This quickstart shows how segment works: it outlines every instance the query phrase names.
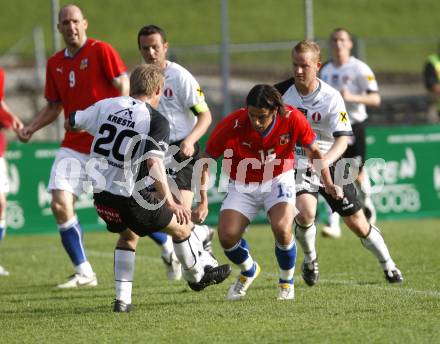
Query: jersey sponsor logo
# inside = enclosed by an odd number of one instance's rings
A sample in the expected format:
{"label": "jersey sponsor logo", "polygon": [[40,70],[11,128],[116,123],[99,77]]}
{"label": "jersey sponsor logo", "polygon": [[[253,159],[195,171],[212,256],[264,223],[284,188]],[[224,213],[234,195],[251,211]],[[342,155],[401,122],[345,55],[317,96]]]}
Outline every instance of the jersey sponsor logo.
{"label": "jersey sponsor logo", "polygon": [[80,70],[84,70],[84,69],[88,68],[88,58],[85,58],[81,60],[80,65]]}
{"label": "jersey sponsor logo", "polygon": [[311,117],[314,122],[318,122],[321,121],[322,116],[321,115],[319,112],[314,112],[316,113],[313,113]]}
{"label": "jersey sponsor logo", "polygon": [[347,113],[345,112],[340,112],[340,121],[343,123],[347,123],[348,121]]}
{"label": "jersey sponsor logo", "polygon": [[166,88],[163,93],[163,95],[167,98],[172,98],[173,96],[173,92],[171,88]]}
{"label": "jersey sponsor logo", "polygon": [[307,118],[308,109],[307,111],[307,109],[298,107],[297,109],[303,113],[306,118]]}
{"label": "jersey sponsor logo", "polygon": [[242,145],[247,146],[250,148],[251,148],[251,143],[249,142],[242,142]]}
{"label": "jersey sponsor logo", "polygon": [[285,134],[280,135],[280,145],[284,145],[289,143],[290,141],[290,137],[291,137],[289,133]]}
{"label": "jersey sponsor logo", "polygon": [[121,125],[131,128],[134,128],[135,122],[132,121],[125,118],[120,117],[113,115],[109,115],[107,119],[107,121]]}
{"label": "jersey sponsor logo", "polygon": [[367,80],[370,82],[375,80],[375,76],[373,75],[367,75]]}

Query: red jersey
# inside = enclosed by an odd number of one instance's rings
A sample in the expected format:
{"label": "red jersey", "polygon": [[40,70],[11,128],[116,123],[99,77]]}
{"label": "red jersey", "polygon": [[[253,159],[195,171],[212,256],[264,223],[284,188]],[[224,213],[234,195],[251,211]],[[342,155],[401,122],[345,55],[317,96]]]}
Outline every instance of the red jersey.
{"label": "red jersey", "polygon": [[[86,43],[73,57],[69,57],[64,49],[57,53],[48,60],[46,72],[46,79],[45,96],[49,102],[61,102],[64,109],[64,114],[66,118],[71,113],[78,110],[83,110],[96,102],[105,98],[115,97],[120,95],[118,90],[113,86],[112,81],[117,77],[125,73],[126,68],[118,53],[108,44],[104,42],[91,39],[87,39]],[[87,133],[67,131],[61,146],[73,149],[82,153],[89,153],[93,137]]]}
{"label": "red jersey", "polygon": [[[229,175],[231,179],[244,183],[257,182],[265,182],[284,172],[294,168],[294,147],[297,142],[304,146],[310,146],[314,141],[316,136],[307,120],[299,110],[289,106],[285,106],[286,113],[283,117],[277,113],[273,122],[264,135],[254,129],[249,118],[247,109],[243,108],[231,113],[218,124],[207,141],[206,152],[211,157],[216,159],[223,155],[226,159],[231,159],[232,164]],[[224,152],[229,149],[233,152]],[[224,167],[228,165],[224,163]]]}
{"label": "red jersey", "polygon": [[[7,112],[2,108],[4,107],[0,105],[0,157],[3,157],[5,150],[6,152],[7,144],[6,135],[2,129],[5,128],[10,128],[11,126],[11,118]],[[2,68],[0,68],[0,101],[3,101],[4,95],[4,72]]]}

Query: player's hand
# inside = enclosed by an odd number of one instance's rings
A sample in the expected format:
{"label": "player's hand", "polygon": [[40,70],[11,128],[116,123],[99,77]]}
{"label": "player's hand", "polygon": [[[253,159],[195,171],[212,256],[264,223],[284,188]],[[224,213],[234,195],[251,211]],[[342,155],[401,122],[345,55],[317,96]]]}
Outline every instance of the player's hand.
{"label": "player's hand", "polygon": [[182,205],[174,203],[175,204],[169,205],[170,209],[175,215],[178,223],[182,225],[187,224],[191,221],[191,211]]}
{"label": "player's hand", "polygon": [[343,195],[343,190],[340,186],[333,184],[334,185],[326,186],[325,189],[326,193],[330,194],[333,198],[337,200],[341,200],[343,198],[344,194]]}
{"label": "player's hand", "polygon": [[33,134],[32,130],[27,126],[28,127],[24,127],[17,131],[17,136],[20,141],[24,143],[26,143],[29,141]]}
{"label": "player's hand", "polygon": [[14,132],[18,133],[18,131],[22,129],[24,126],[21,120],[18,118],[14,116],[12,119],[11,127]]}
{"label": "player's hand", "polygon": [[180,145],[180,153],[179,151],[180,156],[184,158],[188,158],[193,156],[195,151],[194,144],[195,143],[190,142],[187,140],[183,140]]}
{"label": "player's hand", "polygon": [[198,223],[202,224],[205,220],[207,216],[209,211],[208,209],[208,205],[205,203],[197,203],[197,206],[193,209],[192,214],[192,220],[194,223]]}

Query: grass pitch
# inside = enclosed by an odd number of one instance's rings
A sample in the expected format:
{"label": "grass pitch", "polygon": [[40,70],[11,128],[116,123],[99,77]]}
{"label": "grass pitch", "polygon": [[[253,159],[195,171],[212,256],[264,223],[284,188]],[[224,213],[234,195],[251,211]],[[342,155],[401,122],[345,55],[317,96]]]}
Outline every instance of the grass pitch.
{"label": "grass pitch", "polygon": [[[358,239],[346,229],[339,241],[319,237],[317,243],[320,262],[321,279],[318,285],[312,288],[306,286],[300,277],[301,249],[297,261],[295,298],[293,302],[277,302],[277,270],[272,234],[267,226],[253,226],[246,234],[254,257],[262,266],[262,273],[249,290],[246,299],[238,302],[225,301],[226,292],[239,270],[234,269],[233,275],[221,285],[211,287],[200,293],[193,292],[182,282],[169,283],[166,279],[158,251],[150,239],[143,239],[138,247],[133,298],[134,310],[131,314],[113,314],[110,304],[114,296],[113,283],[113,252],[116,236],[105,232],[85,233],[89,258],[98,274],[99,284],[98,288],[63,291],[54,290],[54,286],[72,272],[57,235],[37,236],[8,236],[0,248],[0,263],[11,272],[10,277],[0,277],[0,343],[7,343],[270,343],[334,343],[430,343],[437,342],[440,334],[440,281],[439,220],[381,222],[380,226],[394,258],[404,275],[405,281],[401,286],[388,285],[374,257],[362,247]],[[227,262],[215,238],[214,247],[220,262]]]}

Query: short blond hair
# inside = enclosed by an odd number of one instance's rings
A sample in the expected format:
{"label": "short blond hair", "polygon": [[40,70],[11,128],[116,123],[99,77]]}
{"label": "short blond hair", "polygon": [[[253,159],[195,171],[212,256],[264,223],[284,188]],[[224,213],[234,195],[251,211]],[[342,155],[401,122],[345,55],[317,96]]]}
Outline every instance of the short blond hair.
{"label": "short blond hair", "polygon": [[131,74],[130,79],[130,95],[145,95],[148,97],[152,97],[156,93],[158,89],[162,88],[164,83],[164,75],[162,70],[157,66],[153,64],[143,64],[136,67]]}
{"label": "short blond hair", "polygon": [[319,45],[315,42],[311,40],[303,40],[296,44],[292,50],[292,55],[295,53],[302,53],[311,52],[313,56],[317,59],[317,62],[320,62],[321,59],[320,56],[321,53]]}

